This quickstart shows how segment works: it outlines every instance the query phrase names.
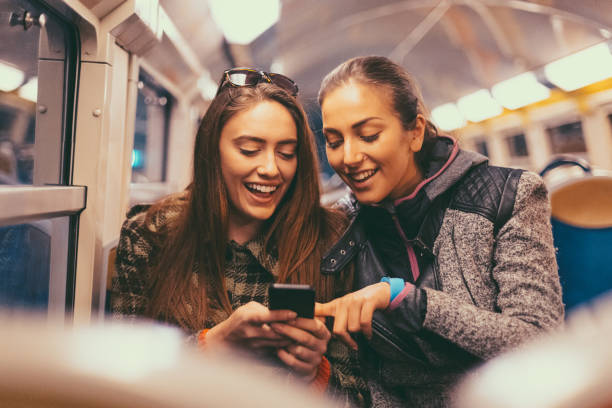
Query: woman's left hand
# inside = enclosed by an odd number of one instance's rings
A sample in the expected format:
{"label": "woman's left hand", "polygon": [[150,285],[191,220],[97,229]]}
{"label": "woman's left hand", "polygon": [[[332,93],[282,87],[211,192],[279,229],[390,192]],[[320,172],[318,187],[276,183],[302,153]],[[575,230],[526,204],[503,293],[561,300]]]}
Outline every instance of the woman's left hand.
{"label": "woman's left hand", "polygon": [[324,323],[317,319],[298,318],[289,323],[271,323],[270,326],[274,331],[293,340],[295,343],[287,347],[278,349],[277,354],[280,359],[300,376],[307,381],[313,380],[316,376],[318,368],[327,349],[327,345],[331,335]]}

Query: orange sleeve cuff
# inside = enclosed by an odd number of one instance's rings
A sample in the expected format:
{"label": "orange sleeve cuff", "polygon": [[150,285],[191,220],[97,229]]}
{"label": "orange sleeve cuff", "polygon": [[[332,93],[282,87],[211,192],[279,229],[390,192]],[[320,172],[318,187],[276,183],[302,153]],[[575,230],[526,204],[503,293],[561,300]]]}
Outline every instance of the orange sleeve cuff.
{"label": "orange sleeve cuff", "polygon": [[206,336],[208,332],[211,329],[203,329],[203,330],[199,332],[198,337],[197,344],[199,348],[203,349],[206,345]]}
{"label": "orange sleeve cuff", "polygon": [[320,392],[324,392],[327,388],[329,382],[331,371],[330,363],[324,355],[320,364],[318,367],[317,373],[315,377],[310,384],[311,388],[315,390]]}

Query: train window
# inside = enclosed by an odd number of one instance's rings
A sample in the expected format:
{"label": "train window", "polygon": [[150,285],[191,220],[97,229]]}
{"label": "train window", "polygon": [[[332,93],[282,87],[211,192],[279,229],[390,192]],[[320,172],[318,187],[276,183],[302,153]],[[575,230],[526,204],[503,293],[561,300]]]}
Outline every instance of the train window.
{"label": "train window", "polygon": [[151,76],[141,70],[139,77],[133,153],[132,154],[132,182],[138,183],[149,182],[161,182],[165,181],[170,112],[171,112],[172,98],[169,92],[155,82]]}
{"label": "train window", "polygon": [[552,153],[556,154],[571,153],[579,153],[587,151],[582,129],[582,125],[580,121],[567,123],[554,127],[549,127],[547,131],[552,149]]}
{"label": "train window", "polygon": [[15,0],[5,0],[0,3],[0,14],[3,18],[0,23],[0,76],[0,184],[65,184],[67,177],[64,164],[66,146],[65,137],[68,111],[65,107],[68,100],[66,76],[74,73],[74,69],[67,69],[67,65],[74,56],[74,47],[69,46],[72,40],[72,34],[62,22],[37,1]]}
{"label": "train window", "polygon": [[0,209],[0,308],[33,307],[62,315],[73,302],[74,266],[75,246],[70,244],[76,240],[77,215],[85,206],[85,187],[70,186],[73,136],[73,116],[77,83],[78,49],[76,28],[44,2],[35,0],[0,0]]}
{"label": "train window", "polygon": [[508,149],[510,156],[515,157],[528,157],[528,150],[525,136],[522,132],[511,136],[506,137],[506,141]]}
{"label": "train window", "polygon": [[65,304],[67,259],[68,255],[68,247],[69,217],[56,218],[0,227],[0,308],[58,309],[63,310]]}
{"label": "train window", "polygon": [[489,153],[488,152],[488,146],[486,141],[484,140],[478,140],[474,142],[474,147],[477,152],[483,155],[488,157]]}

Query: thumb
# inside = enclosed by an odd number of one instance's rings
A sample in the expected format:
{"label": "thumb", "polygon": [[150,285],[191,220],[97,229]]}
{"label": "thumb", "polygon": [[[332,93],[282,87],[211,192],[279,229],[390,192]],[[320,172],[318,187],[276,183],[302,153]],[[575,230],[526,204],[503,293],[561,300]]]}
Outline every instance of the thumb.
{"label": "thumb", "polygon": [[332,301],[327,303],[315,303],[315,316],[335,316],[336,303],[336,299]]}

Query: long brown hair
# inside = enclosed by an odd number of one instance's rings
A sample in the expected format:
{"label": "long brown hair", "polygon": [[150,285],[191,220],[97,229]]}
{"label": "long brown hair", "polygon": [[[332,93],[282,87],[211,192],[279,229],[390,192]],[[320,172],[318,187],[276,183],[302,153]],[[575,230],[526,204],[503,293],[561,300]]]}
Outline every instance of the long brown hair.
{"label": "long brown hair", "polygon": [[381,87],[390,91],[393,108],[403,125],[404,129],[409,130],[414,127],[417,114],[423,115],[426,120],[423,145],[420,151],[415,153],[415,160],[422,172],[426,173],[431,152],[439,133],[437,128],[431,121],[416,81],[405,69],[388,58],[380,56],[367,56],[365,57],[355,57],[344,62],[326,75],[322,82],[318,97],[319,104],[321,105],[327,94],[338,87],[351,81]]}
{"label": "long brown hair", "polygon": [[[305,113],[296,99],[284,90],[271,84],[259,84],[253,87],[226,87],[215,97],[202,120],[195,140],[193,182],[184,192],[161,201],[149,209],[145,223],[151,226],[162,224],[163,228],[149,227],[149,231],[161,248],[150,269],[151,299],[148,315],[153,318],[175,322],[186,328],[195,329],[203,328],[207,313],[207,306],[213,301],[231,314],[231,306],[224,283],[225,254],[228,238],[229,200],[222,176],[219,142],[222,129],[233,116],[264,100],[275,101],[284,106],[293,117],[297,130],[297,168],[293,181],[274,214],[265,227],[265,250],[278,252],[279,282],[306,283],[314,285],[319,301],[330,300],[335,294],[333,277],[321,276],[320,261],[325,251],[338,237],[346,222],[345,217],[339,213],[322,208],[319,203],[320,196],[318,167],[313,136],[308,126]],[[198,282],[193,283],[193,272],[197,272]]]}

